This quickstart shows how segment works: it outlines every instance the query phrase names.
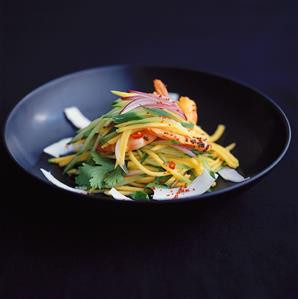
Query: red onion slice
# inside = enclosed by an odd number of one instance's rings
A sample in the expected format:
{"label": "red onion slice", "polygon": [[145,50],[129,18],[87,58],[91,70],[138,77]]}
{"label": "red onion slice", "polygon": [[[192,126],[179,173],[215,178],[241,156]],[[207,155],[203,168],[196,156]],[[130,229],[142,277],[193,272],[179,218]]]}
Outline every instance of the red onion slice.
{"label": "red onion slice", "polygon": [[157,101],[154,99],[146,98],[140,98],[133,100],[126,105],[121,111],[120,114],[123,114],[141,106],[163,109],[167,109],[179,115],[183,118],[186,119],[185,115],[179,107],[175,104],[169,102],[159,101],[161,100]]}
{"label": "red onion slice", "polygon": [[135,94],[134,96],[126,97],[122,98],[125,100],[129,100],[130,102],[124,107],[120,113],[122,114],[142,105],[144,106],[150,104],[150,103],[154,104],[154,103],[158,105],[158,108],[164,109],[168,109],[174,112],[179,114],[181,116],[186,119],[185,115],[179,106],[178,107],[177,101],[170,99],[172,98],[156,95],[152,93],[146,93],[138,91],[133,90],[129,90],[129,92]]}
{"label": "red onion slice", "polygon": [[152,93],[147,93],[138,91],[130,90],[129,92],[140,95],[140,96],[148,98],[153,98],[157,100],[163,100],[171,102],[175,102],[172,100],[168,97],[163,96],[159,95],[156,95]]}
{"label": "red onion slice", "polygon": [[138,100],[134,100],[127,104],[120,112],[120,114],[123,114],[132,110],[138,107],[143,106],[150,104],[156,103],[153,100],[149,99],[146,100],[142,99],[136,99]]}

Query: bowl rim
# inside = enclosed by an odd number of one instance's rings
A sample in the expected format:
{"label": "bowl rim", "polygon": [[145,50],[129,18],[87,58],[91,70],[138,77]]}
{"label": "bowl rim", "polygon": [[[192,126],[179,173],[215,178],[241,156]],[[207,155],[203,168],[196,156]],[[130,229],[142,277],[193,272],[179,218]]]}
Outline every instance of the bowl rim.
{"label": "bowl rim", "polygon": [[[10,111],[7,116],[2,129],[2,135],[6,150],[11,158],[19,167],[21,169],[32,177],[47,185],[64,192],[77,198],[86,199],[99,202],[109,202],[125,204],[146,204],[156,204],[160,205],[187,202],[198,201],[212,197],[216,197],[233,191],[249,185],[255,182],[268,173],[280,162],[285,155],[290,145],[292,135],[290,123],[286,115],[280,106],[269,96],[263,92],[247,83],[233,77],[223,74],[204,70],[178,66],[169,65],[123,64],[116,64],[112,65],[105,65],[81,70],[67,74],[51,80],[39,86],[24,96]],[[8,138],[8,132],[7,132],[9,123],[21,106],[25,104],[31,97],[46,88],[68,79],[89,73],[97,72],[104,70],[131,69],[133,68],[140,68],[147,69],[159,68],[178,71],[183,71],[194,72],[224,80],[229,81],[257,93],[262,96],[263,101],[269,102],[276,112],[280,115],[286,130],[286,141],[281,151],[275,160],[274,160],[265,168],[253,176],[242,182],[234,184],[228,187],[199,195],[194,195],[180,199],[174,199],[146,201],[133,201],[111,200],[107,197],[98,198],[88,194],[80,194],[65,190],[51,183],[50,181],[41,179],[40,177],[32,173],[20,164],[10,151],[7,140]]]}

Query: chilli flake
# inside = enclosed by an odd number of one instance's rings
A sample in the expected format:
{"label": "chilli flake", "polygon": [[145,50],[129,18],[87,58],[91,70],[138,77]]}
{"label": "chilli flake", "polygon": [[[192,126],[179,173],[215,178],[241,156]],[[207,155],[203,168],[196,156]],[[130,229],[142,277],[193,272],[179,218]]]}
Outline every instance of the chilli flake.
{"label": "chilli flake", "polygon": [[171,189],[163,188],[157,188],[154,190],[153,199],[155,200],[159,200],[178,199],[191,196],[195,196],[200,195],[204,193],[209,190],[216,179],[211,176],[207,170],[204,170],[202,174],[195,179],[190,185],[189,187],[183,188],[169,188]]}
{"label": "chilli flake", "polygon": [[82,114],[80,110],[76,107],[72,106],[74,107],[68,107],[64,109],[64,112],[66,117],[76,128],[81,129],[87,127],[90,123],[91,121]]}

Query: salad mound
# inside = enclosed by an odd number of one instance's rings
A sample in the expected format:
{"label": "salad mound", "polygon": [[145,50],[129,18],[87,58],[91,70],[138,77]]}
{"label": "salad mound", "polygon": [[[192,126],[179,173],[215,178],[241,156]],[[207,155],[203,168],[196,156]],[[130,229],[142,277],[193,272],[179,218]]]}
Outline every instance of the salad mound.
{"label": "salad mound", "polygon": [[[220,124],[212,135],[205,132],[198,124],[197,104],[187,96],[181,96],[175,101],[176,94],[169,94],[165,84],[159,79],[153,81],[154,91],[149,93],[134,90],[124,91],[111,91],[118,97],[112,104],[112,110],[91,122],[80,114],[77,108],[73,107],[65,110],[66,117],[80,129],[74,137],[57,143],[52,147],[57,149],[58,143],[61,151],[61,144],[65,145],[60,154],[55,152],[49,162],[64,168],[64,173],[74,178],[77,189],[81,192],[92,193],[102,192],[120,200],[158,200],[180,198],[201,194],[211,190],[215,187],[218,176],[230,181],[239,182],[245,179],[235,170],[239,165],[238,159],[230,152],[236,147],[234,143],[224,147],[215,142],[221,137],[225,130],[225,126]],[[50,153],[49,146],[45,152]],[[82,125],[78,122],[82,117]]]}

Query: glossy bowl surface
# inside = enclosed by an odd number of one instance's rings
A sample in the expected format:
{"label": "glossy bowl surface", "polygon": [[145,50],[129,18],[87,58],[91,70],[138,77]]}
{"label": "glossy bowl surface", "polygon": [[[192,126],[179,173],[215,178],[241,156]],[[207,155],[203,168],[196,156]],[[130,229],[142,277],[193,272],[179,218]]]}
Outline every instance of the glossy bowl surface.
{"label": "glossy bowl surface", "polygon": [[[197,101],[199,109],[199,123],[209,133],[213,132],[219,123],[225,124],[227,129],[219,143],[225,145],[234,142],[238,143],[234,153],[240,160],[240,170],[243,175],[251,178],[241,183],[231,183],[220,180],[214,191],[198,196],[189,197],[179,201],[195,200],[215,196],[241,188],[258,180],[270,171],[284,156],[290,143],[291,133],[289,122],[280,107],[267,96],[248,86],[229,79],[203,72],[175,68],[161,67],[112,66],[97,68],[78,72],[56,79],[38,88],[29,94],[17,104],[10,114],[6,123],[4,135],[7,148],[12,157],[25,171],[46,183],[50,184],[41,172],[40,168],[50,169],[58,179],[69,185],[74,184],[71,180],[63,176],[59,168],[49,165],[46,159],[50,157],[43,153],[43,148],[65,137],[73,136],[75,129],[65,118],[63,111],[65,107],[76,106],[89,118],[93,119],[110,110],[112,101],[116,98],[109,90],[125,90],[132,89],[144,91],[152,91],[152,79],[161,78],[167,85],[170,91],[189,96]],[[104,195],[91,195],[99,199],[110,199]]]}

